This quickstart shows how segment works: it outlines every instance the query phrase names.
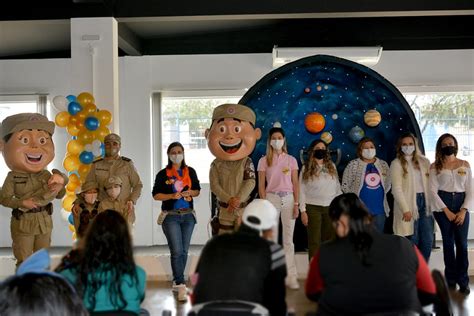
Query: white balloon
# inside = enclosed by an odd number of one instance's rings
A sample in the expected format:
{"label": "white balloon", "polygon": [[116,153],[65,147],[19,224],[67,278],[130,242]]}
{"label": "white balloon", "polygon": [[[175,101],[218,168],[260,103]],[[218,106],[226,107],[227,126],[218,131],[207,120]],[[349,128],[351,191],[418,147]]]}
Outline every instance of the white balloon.
{"label": "white balloon", "polygon": [[100,140],[94,140],[92,143],[93,149],[96,149],[101,147],[102,143]]}
{"label": "white balloon", "polygon": [[99,156],[103,153],[102,152],[101,148],[94,148],[92,152],[95,157]]}
{"label": "white balloon", "polygon": [[67,106],[69,102],[66,97],[62,96],[63,95],[58,95],[53,98],[52,102],[57,111],[67,111]]}
{"label": "white balloon", "polygon": [[64,221],[69,222],[69,215],[72,213],[67,211],[63,208],[61,210],[61,216]]}
{"label": "white balloon", "polygon": [[93,145],[91,144],[87,144],[86,146],[85,144],[84,150],[90,152],[94,151],[93,150]]}

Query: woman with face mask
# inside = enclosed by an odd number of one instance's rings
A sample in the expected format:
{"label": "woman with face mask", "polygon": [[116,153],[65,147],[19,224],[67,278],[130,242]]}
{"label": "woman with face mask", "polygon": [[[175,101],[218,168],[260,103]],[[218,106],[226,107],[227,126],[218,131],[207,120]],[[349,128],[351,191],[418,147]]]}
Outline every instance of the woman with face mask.
{"label": "woman with face mask", "polygon": [[456,138],[450,134],[443,134],[438,140],[436,146],[435,161],[430,168],[430,189],[432,197],[432,208],[434,217],[440,228],[443,241],[443,250],[445,269],[445,277],[450,288],[455,289],[457,283],[459,286],[459,291],[463,294],[470,294],[468,271],[469,265],[467,247],[467,240],[470,217],[468,212],[472,207],[473,196],[472,187],[472,172],[469,163],[456,157],[458,150],[458,144]]}
{"label": "woman with face mask", "polygon": [[342,193],[336,168],[331,159],[326,143],[318,139],[311,143],[308,150],[308,158],[305,162],[299,177],[300,194],[299,199],[302,223],[307,227],[308,233],[308,238],[309,258],[312,258],[314,254],[319,248],[322,242],[333,239],[334,237],[334,230],[328,215],[329,205],[333,198]]}
{"label": "woman with face mask", "polygon": [[357,154],[358,158],[349,162],[344,171],[341,186],[344,193],[351,192],[357,194],[367,207],[372,217],[372,221],[376,229],[380,232],[384,233],[385,220],[389,213],[389,208],[386,197],[386,193],[391,189],[390,171],[388,164],[384,161],[376,157],[376,149],[374,141],[368,137],[364,137],[359,142],[357,148]]}
{"label": "woman with face mask", "polygon": [[152,194],[154,199],[158,201],[163,201],[161,207],[162,211],[158,219],[158,224],[162,225],[163,231],[166,237],[170,252],[171,265],[173,274],[173,291],[178,291],[178,301],[187,301],[187,291],[184,274],[192,234],[196,221],[196,217],[193,207],[193,198],[199,195],[201,187],[195,170],[186,165],[184,157],[184,148],[180,142],[174,142],[169,145],[167,150],[168,158],[168,163],[166,167],[157,173]]}
{"label": "woman with face mask", "polygon": [[416,138],[410,133],[406,133],[399,138],[396,147],[396,158],[392,162],[390,168],[392,183],[392,192],[394,199],[394,211],[393,228],[394,234],[406,237],[412,241],[419,249],[426,261],[429,261],[433,239],[434,220],[432,214],[429,204],[429,174],[430,162],[421,152],[418,146]]}
{"label": "woman with face mask", "polygon": [[[279,123],[277,123],[270,129],[267,144],[266,156],[262,157],[259,161],[257,169],[258,173],[258,190],[260,198],[269,200],[274,205],[277,210],[279,219],[281,217],[283,236],[282,234],[283,245],[287,266],[287,272],[286,285],[292,289],[299,289],[294,251],[293,236],[295,224],[295,220],[298,216],[299,212],[299,198],[298,165],[296,159],[292,156],[288,154],[286,141],[284,131]],[[278,242],[278,224],[274,229],[274,241]]]}

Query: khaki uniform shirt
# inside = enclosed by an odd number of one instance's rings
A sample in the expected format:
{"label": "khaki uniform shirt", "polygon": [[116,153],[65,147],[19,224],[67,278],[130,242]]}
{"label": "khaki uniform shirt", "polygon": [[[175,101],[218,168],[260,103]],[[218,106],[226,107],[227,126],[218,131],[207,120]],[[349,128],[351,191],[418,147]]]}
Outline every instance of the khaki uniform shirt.
{"label": "khaki uniform shirt", "polygon": [[127,204],[128,203],[124,202],[117,200],[119,199],[113,200],[108,197],[100,202],[98,211],[101,212],[109,209],[114,210],[118,212],[124,217],[126,221],[132,224],[135,222],[135,214],[133,208],[129,217]]}
{"label": "khaki uniform shirt", "polygon": [[118,199],[123,202],[131,200],[135,205],[140,195],[143,185],[137,172],[131,160],[125,157],[120,157],[116,159],[109,160],[101,159],[93,163],[90,171],[86,178],[86,182],[96,182],[99,186],[99,194],[98,199],[101,201],[108,199],[107,195],[104,188],[107,181],[111,176],[118,176],[122,181],[122,185],[121,192]]}

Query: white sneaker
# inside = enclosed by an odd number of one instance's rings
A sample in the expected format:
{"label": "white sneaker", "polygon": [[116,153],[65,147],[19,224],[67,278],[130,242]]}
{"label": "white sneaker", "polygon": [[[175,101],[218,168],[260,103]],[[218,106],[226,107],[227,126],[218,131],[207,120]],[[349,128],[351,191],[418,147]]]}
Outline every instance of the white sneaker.
{"label": "white sneaker", "polygon": [[187,289],[185,285],[186,284],[182,284],[178,285],[178,301],[184,302],[187,301]]}
{"label": "white sneaker", "polygon": [[288,277],[285,282],[287,287],[294,290],[298,290],[300,288],[299,283],[296,277]]}

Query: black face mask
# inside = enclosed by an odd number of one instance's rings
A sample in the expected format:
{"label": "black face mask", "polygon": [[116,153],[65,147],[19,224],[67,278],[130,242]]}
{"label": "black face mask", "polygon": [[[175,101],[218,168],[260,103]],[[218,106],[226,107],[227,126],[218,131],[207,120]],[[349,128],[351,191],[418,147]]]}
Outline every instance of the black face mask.
{"label": "black face mask", "polygon": [[327,150],[323,149],[316,149],[315,151],[314,149],[313,156],[317,159],[321,159],[325,158],[327,154]]}
{"label": "black face mask", "polygon": [[441,153],[446,156],[448,156],[454,154],[456,151],[456,147],[454,146],[446,146],[441,148]]}

